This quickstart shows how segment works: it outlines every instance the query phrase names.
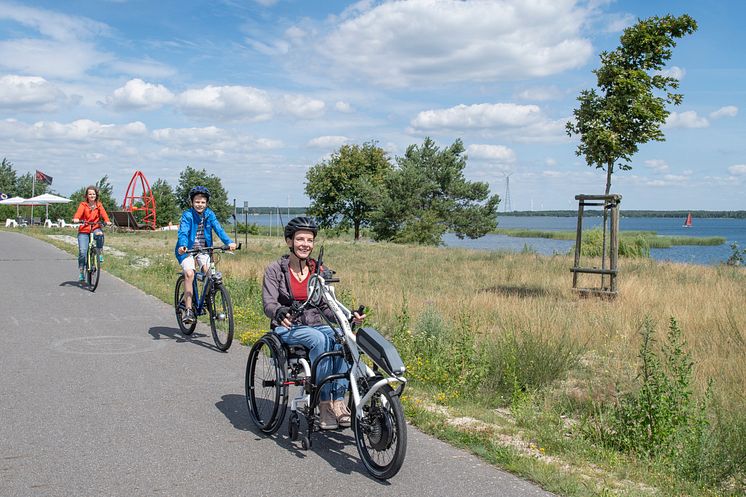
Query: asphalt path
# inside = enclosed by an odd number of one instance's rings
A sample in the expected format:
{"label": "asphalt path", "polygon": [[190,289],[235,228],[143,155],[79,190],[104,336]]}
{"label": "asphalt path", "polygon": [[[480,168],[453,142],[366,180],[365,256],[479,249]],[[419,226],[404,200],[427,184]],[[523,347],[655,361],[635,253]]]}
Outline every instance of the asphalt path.
{"label": "asphalt path", "polygon": [[227,354],[215,350],[209,328],[201,323],[191,338],[181,336],[171,307],[105,272],[95,294],[78,285],[75,257],[43,242],[18,233],[0,231],[0,430],[0,496],[127,496],[146,495],[187,496],[280,496],[313,495],[336,496],[551,496],[531,483],[494,468],[473,456],[408,427],[408,452],[401,472],[386,483],[370,478],[359,458],[350,429],[315,434],[313,450],[305,451],[287,438],[285,426],[273,437],[265,437],[252,426],[244,401],[244,376],[248,349],[235,342]]}

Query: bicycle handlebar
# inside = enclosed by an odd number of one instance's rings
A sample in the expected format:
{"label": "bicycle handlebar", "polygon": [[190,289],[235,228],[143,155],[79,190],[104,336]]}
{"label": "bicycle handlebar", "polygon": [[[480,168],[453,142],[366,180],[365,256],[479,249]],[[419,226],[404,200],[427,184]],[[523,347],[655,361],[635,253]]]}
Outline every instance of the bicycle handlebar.
{"label": "bicycle handlebar", "polygon": [[[207,247],[191,249],[186,250],[183,254],[192,255],[206,252],[211,253],[217,250],[223,252],[230,251],[229,245],[224,245],[219,247]],[[238,244],[234,250],[240,250],[242,246],[242,243],[238,243]]]}

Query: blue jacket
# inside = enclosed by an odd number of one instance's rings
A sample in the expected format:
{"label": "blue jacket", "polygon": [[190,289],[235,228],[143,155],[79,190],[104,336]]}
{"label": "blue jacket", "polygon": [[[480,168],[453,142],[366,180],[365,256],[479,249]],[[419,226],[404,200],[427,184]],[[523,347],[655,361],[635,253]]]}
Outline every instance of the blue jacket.
{"label": "blue jacket", "polygon": [[[184,245],[188,249],[193,248],[197,229],[202,216],[192,208],[182,214],[178,232],[178,236],[176,246],[174,252],[179,263],[187,257],[187,254],[178,254],[178,248]],[[212,247],[212,231],[214,230],[221,240],[227,245],[234,242],[224,230],[211,209],[206,208],[203,215],[205,219],[204,228],[205,243],[207,247]]]}

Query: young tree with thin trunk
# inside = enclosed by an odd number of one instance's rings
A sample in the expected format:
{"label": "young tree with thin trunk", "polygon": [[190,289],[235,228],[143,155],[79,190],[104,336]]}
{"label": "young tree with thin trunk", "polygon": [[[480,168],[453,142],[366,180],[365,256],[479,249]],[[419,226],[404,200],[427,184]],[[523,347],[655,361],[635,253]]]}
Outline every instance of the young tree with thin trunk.
{"label": "young tree with thin trunk", "polygon": [[638,146],[652,140],[664,142],[665,136],[660,129],[669,115],[667,104],[679,105],[684,96],[672,92],[680,86],[678,80],[661,72],[672,54],[676,39],[692,33],[698,28],[694,19],[685,14],[678,17],[670,15],[639,20],[636,24],[624,30],[620,46],[611,52],[601,52],[601,67],[593,71],[597,77],[598,89],[583,90],[578,98],[580,105],[574,112],[574,119],[566,124],[567,135],[578,135],[581,139],[575,154],[585,157],[587,164],[606,171],[606,195],[610,193],[612,175],[616,166],[621,170],[629,170],[631,157],[638,151]]}

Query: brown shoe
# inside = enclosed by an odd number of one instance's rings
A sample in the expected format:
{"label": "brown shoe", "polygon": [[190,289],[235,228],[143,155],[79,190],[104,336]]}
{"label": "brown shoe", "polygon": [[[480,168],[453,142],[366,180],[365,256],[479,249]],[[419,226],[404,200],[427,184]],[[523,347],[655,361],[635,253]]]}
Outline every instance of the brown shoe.
{"label": "brown shoe", "polygon": [[347,403],[343,400],[333,400],[332,403],[334,413],[335,413],[337,422],[340,427],[351,427],[351,414],[348,408]]}
{"label": "brown shoe", "polygon": [[337,417],[334,412],[333,407],[332,401],[320,401],[319,404],[319,413],[320,411],[319,425],[322,430],[329,430],[338,428],[338,424]]}

